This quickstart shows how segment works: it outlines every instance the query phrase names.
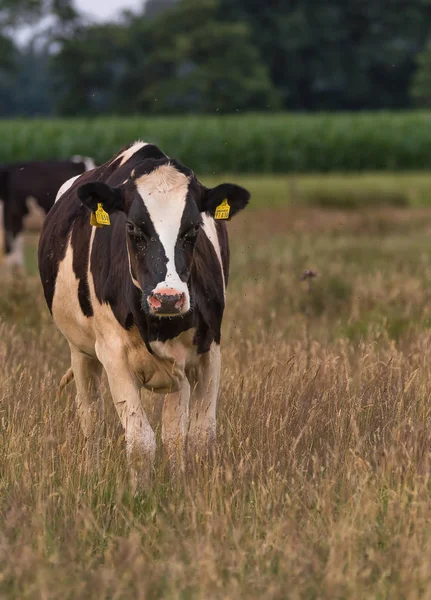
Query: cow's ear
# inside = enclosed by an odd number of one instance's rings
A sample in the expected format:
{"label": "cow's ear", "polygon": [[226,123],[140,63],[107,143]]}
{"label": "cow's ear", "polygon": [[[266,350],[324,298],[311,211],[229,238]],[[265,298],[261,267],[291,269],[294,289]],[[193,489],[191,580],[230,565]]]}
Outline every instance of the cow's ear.
{"label": "cow's ear", "polygon": [[122,189],[112,187],[102,182],[89,182],[79,187],[77,193],[83,205],[87,207],[92,212],[96,211],[99,203],[101,203],[105,211],[110,214],[116,211],[125,211],[125,201],[124,192]]}
{"label": "cow's ear", "polygon": [[209,212],[214,218],[222,220],[229,219],[242,209],[248,204],[250,197],[250,193],[244,188],[235,184],[225,183],[210,189],[204,188],[203,193],[203,197],[201,201],[201,212]]}

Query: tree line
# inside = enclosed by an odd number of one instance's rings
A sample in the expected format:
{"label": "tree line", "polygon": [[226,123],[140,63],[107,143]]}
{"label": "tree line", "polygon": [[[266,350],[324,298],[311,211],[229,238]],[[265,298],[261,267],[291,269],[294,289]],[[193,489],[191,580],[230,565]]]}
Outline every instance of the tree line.
{"label": "tree line", "polygon": [[[136,114],[234,113],[238,111],[320,111],[400,109],[431,104],[431,0],[332,0],[325,2],[312,0],[148,0],[139,13],[125,11],[115,23],[91,23],[75,9],[73,0],[0,0],[0,116]],[[23,45],[16,42],[17,32],[29,23],[37,33]]]}

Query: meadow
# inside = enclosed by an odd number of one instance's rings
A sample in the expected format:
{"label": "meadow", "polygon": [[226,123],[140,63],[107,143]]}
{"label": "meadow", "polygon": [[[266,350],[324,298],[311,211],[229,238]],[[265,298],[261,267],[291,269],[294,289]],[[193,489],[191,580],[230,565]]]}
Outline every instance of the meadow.
{"label": "meadow", "polygon": [[[45,600],[85,598],[254,599],[415,599],[431,597],[431,490],[429,477],[431,438],[431,212],[426,206],[428,179],[409,175],[388,179],[373,174],[363,180],[367,202],[357,211],[357,201],[347,208],[335,199],[345,177],[331,177],[322,201],[307,201],[307,192],[323,190],[314,179],[248,179],[256,204],[229,224],[232,254],[231,273],[222,342],[223,372],[218,414],[217,450],[212,462],[183,473],[178,482],[169,481],[162,453],[158,457],[152,492],[138,497],[130,496],[122,433],[106,389],[107,429],[99,468],[90,471],[74,405],[73,384],[56,400],[56,385],[70,363],[66,343],[51,321],[35,270],[35,232],[27,235],[28,276],[2,280],[0,299],[0,598]],[[144,398],[151,421],[159,433],[160,399]],[[392,200],[395,193],[407,196],[407,202]],[[314,271],[317,277],[302,279],[306,270]]]}

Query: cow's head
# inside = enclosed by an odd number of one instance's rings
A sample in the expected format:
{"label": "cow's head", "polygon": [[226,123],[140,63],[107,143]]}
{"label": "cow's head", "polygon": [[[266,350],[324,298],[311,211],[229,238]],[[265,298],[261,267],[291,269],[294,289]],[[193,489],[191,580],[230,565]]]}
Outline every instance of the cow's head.
{"label": "cow's head", "polygon": [[78,195],[84,205],[94,212],[100,202],[107,213],[122,211],[128,216],[125,224],[130,273],[134,285],[143,292],[142,304],[145,311],[154,316],[167,317],[186,314],[191,306],[188,282],[190,276],[195,245],[202,225],[202,212],[214,216],[216,209],[225,198],[229,201],[231,217],[247,205],[250,195],[243,187],[225,183],[209,190],[200,184],[192,172],[177,162],[162,155],[162,158],[146,160],[131,173],[129,180],[119,187],[112,187],[102,182],[93,182],[82,185],[78,190]]}

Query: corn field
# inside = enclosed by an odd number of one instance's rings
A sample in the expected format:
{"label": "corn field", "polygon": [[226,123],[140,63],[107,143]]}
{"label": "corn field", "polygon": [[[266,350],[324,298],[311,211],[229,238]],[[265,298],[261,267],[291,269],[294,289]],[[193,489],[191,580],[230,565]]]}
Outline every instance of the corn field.
{"label": "corn field", "polygon": [[250,114],[226,116],[145,117],[84,119],[17,120],[0,122],[0,162],[67,157],[75,154],[90,155],[101,163],[118,151],[124,144],[140,139],[155,143],[170,155],[193,167],[200,174],[217,174],[225,172],[248,173],[277,173],[346,172],[392,170],[428,170],[431,151],[431,113],[423,111],[393,113],[389,112],[303,115],[295,114]]}

